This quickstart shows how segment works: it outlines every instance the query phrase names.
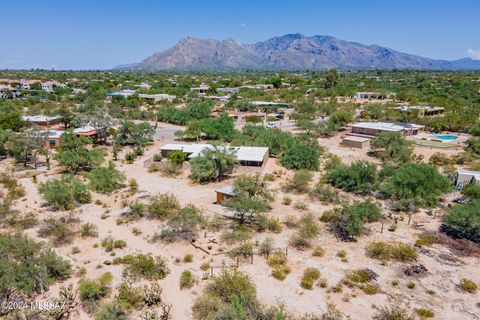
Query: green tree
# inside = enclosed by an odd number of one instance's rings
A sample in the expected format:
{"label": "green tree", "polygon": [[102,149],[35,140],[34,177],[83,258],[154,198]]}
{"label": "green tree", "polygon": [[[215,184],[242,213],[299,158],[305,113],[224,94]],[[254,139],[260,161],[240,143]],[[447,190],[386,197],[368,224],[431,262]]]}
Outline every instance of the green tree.
{"label": "green tree", "polygon": [[391,166],[396,166],[406,162],[410,161],[412,153],[411,143],[404,139],[403,135],[398,132],[380,132],[372,141],[371,145],[371,149],[376,152],[385,164]]}
{"label": "green tree", "polygon": [[176,150],[171,153],[170,153],[169,157],[168,157],[171,163],[173,164],[181,167],[186,160],[187,160],[188,154],[180,150]]}
{"label": "green tree", "polygon": [[281,157],[280,162],[285,168],[292,169],[302,169],[313,170],[315,171],[319,169],[319,158],[320,154],[317,148],[309,146],[302,144],[295,144]]}
{"label": "green tree", "polygon": [[175,136],[177,136],[183,139],[188,140],[194,140],[199,143],[202,133],[202,122],[200,121],[191,121],[188,125],[188,127],[184,130],[180,130],[175,132]]}
{"label": "green tree", "polygon": [[234,123],[234,119],[224,112],[219,118],[210,118],[202,121],[202,132],[206,135],[207,139],[220,140],[230,142],[234,138],[237,133],[235,129]]}
{"label": "green tree", "polygon": [[326,75],[325,89],[331,89],[335,88],[338,84],[339,76],[338,71],[334,68],[330,69],[329,69]]}
{"label": "green tree", "polygon": [[282,80],[278,77],[276,76],[274,76],[270,78],[267,83],[271,84],[275,87],[273,88],[280,88],[282,84]]}
{"label": "green tree", "polygon": [[126,179],[125,175],[121,172],[116,169],[114,164],[110,161],[106,167],[102,167],[94,168],[87,177],[90,181],[89,185],[91,189],[97,192],[102,193],[109,193],[114,191],[122,187],[123,183]]}
{"label": "green tree", "polygon": [[61,147],[59,153],[55,156],[61,166],[65,167],[66,170],[75,173],[82,169],[90,168],[101,165],[103,163],[104,159],[102,152],[96,149],[90,150],[86,146],[91,142],[86,136],[77,136],[69,131],[61,135]]}
{"label": "green tree", "polygon": [[376,167],[374,164],[367,161],[357,161],[348,166],[340,164],[334,167],[328,174],[327,178],[330,183],[334,186],[349,192],[355,192],[363,194],[374,191],[376,189],[378,181],[378,175]]}
{"label": "green tree", "polygon": [[381,213],[379,207],[374,203],[369,201],[365,201],[367,202],[356,203],[352,205],[345,206],[342,211],[343,215],[342,220],[343,218],[345,229],[349,235],[354,236],[359,236],[363,231],[364,223],[367,222],[369,223],[378,221],[381,217]]}
{"label": "green tree", "polygon": [[469,133],[473,136],[480,137],[480,122],[477,122],[475,125],[470,128]]}
{"label": "green tree", "polygon": [[65,175],[57,179],[50,180],[40,184],[38,188],[39,192],[52,207],[58,210],[71,210],[75,208],[77,202],[80,203],[87,203],[91,201],[91,196],[85,185],[80,182],[76,177],[69,175]]}
{"label": "green tree", "polygon": [[411,203],[420,207],[433,207],[437,205],[439,197],[443,194],[452,190],[453,188],[451,181],[439,173],[434,166],[426,164],[421,164],[407,163],[401,165],[393,174],[387,182],[384,188],[385,192],[403,203]]}
{"label": "green tree", "polygon": [[29,162],[35,162],[37,159],[37,155],[44,146],[45,142],[45,133],[43,133],[38,130],[33,130],[31,131],[23,132],[14,134],[10,137],[10,141],[8,144],[8,152],[15,158],[17,162],[22,162],[25,168]]}
{"label": "green tree", "polygon": [[203,149],[201,154],[190,161],[191,164],[192,180],[203,183],[216,180],[217,181],[223,177],[227,172],[231,172],[234,168],[236,164],[236,159],[235,150],[233,149],[217,147]]}
{"label": "green tree", "polygon": [[456,205],[451,209],[443,221],[447,224],[457,228],[462,231],[468,234],[479,237],[480,235],[480,200],[476,199],[470,204]]}

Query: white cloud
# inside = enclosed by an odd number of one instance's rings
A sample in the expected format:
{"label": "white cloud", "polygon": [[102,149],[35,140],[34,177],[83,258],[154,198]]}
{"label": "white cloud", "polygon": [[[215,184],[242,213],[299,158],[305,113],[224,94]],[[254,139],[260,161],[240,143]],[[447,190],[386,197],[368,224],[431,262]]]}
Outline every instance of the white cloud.
{"label": "white cloud", "polygon": [[242,23],[240,23],[241,28],[242,27],[246,27],[246,24]]}
{"label": "white cloud", "polygon": [[472,58],[478,60],[480,60],[480,50],[471,49],[471,48],[467,50],[467,52],[470,56]]}

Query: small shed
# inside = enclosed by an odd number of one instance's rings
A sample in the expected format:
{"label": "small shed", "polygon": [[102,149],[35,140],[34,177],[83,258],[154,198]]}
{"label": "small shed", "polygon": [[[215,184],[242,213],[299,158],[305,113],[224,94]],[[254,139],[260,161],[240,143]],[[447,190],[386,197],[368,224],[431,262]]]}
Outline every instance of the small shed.
{"label": "small shed", "polygon": [[216,202],[217,204],[222,205],[224,201],[228,199],[229,198],[233,197],[236,195],[234,191],[234,187],[230,185],[231,186],[226,186],[216,190]]}
{"label": "small shed", "polygon": [[370,139],[369,138],[354,136],[347,136],[343,138],[342,139],[342,145],[354,148],[363,149],[369,147],[370,143]]}

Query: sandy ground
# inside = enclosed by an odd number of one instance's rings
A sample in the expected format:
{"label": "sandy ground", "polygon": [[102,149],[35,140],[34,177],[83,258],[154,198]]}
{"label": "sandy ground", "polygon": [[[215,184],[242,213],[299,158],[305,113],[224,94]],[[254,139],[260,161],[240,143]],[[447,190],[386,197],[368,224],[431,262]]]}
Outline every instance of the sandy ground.
{"label": "sandy ground", "polygon": [[[480,319],[480,310],[476,305],[480,296],[463,293],[456,288],[461,278],[469,278],[480,282],[479,258],[457,258],[458,263],[447,263],[441,255],[452,255],[447,248],[436,245],[421,252],[418,261],[427,267],[428,274],[420,278],[410,279],[402,274],[405,264],[397,263],[382,264],[365,256],[365,248],[371,241],[392,240],[413,243],[421,230],[414,229],[404,221],[400,221],[396,232],[389,232],[387,223],[382,234],[380,222],[368,225],[369,234],[360,237],[356,243],[338,242],[323,223],[315,244],[321,245],[327,252],[324,257],[311,257],[311,250],[299,251],[289,246],[288,251],[289,265],[292,271],[283,282],[271,277],[271,269],[262,257],[255,255],[253,264],[247,261],[242,261],[239,268],[249,274],[256,285],[260,302],[272,305],[282,304],[289,311],[300,314],[323,312],[328,302],[336,303],[338,308],[355,319],[370,319],[377,307],[386,305],[390,297],[400,294],[406,297],[412,307],[428,307],[435,311],[437,319]],[[206,283],[201,280],[204,272],[199,269],[201,263],[207,261],[216,266],[235,262],[220,253],[229,249],[226,245],[207,242],[213,239],[219,240],[220,233],[200,231],[197,244],[203,247],[212,244],[211,255],[196,249],[187,242],[168,244],[150,241],[153,235],[161,229],[161,222],[146,219],[117,226],[115,221],[125,209],[121,207],[122,196],[93,194],[93,201],[100,200],[101,206],[93,202],[73,211],[82,223],[89,222],[97,225],[99,234],[97,239],[82,239],[77,237],[73,244],[56,248],[59,253],[71,261],[75,271],[85,266],[88,278],[94,278],[107,271],[114,275],[114,287],[122,281],[122,266],[104,265],[104,261],[115,258],[100,247],[93,246],[108,236],[126,241],[128,247],[115,251],[116,256],[141,252],[166,257],[171,273],[161,283],[165,302],[173,305],[173,320],[190,319],[192,305]],[[148,173],[142,162],[156,154],[159,146],[174,139],[173,133],[178,127],[160,124],[156,134],[157,142],[132,164],[117,163],[118,169],[124,172],[128,179],[137,179],[140,191],[130,199],[139,199],[146,202],[149,196],[167,192],[174,193],[182,204],[192,203],[203,210],[204,214],[210,217],[217,213],[221,213],[223,209],[215,204],[215,188],[232,183],[232,179],[206,185],[194,185],[188,177],[188,167],[178,178],[164,178],[158,172]],[[299,284],[303,272],[306,267],[318,267],[330,287],[341,280],[349,270],[360,268],[370,268],[380,275],[377,282],[382,289],[381,293],[369,296],[357,289],[344,288],[343,293],[334,293],[319,287],[309,290],[302,289]],[[44,202],[31,178],[25,177],[18,180],[26,188],[27,196],[17,201],[15,206],[23,212],[34,211],[40,220],[50,216],[62,216],[60,212],[51,212]],[[376,160],[366,155],[367,151],[340,146],[340,135],[327,139],[319,139],[320,144],[326,147],[329,152],[339,155],[346,164],[361,159]],[[285,178],[281,178],[271,183],[271,187],[278,191],[270,213],[281,220],[290,215],[300,217],[304,212],[281,203],[284,195],[280,188]],[[284,228],[280,234],[256,233],[251,242],[259,242],[268,237],[274,238],[276,248],[284,250],[294,230]],[[318,217],[333,206],[310,200],[306,195],[287,194],[296,202],[302,200],[308,204],[308,211]],[[179,290],[180,273],[186,269],[190,269],[200,281],[191,289]],[[413,215],[412,222],[422,223],[425,230],[435,230],[440,222],[440,214],[435,220],[423,212]],[[282,170],[276,163],[275,159],[270,159],[262,171],[267,174]],[[37,175],[39,183],[58,176],[54,167],[48,174]],[[56,295],[60,284],[56,284],[39,299],[46,299]],[[192,263],[175,262],[177,258],[182,258],[187,252],[195,255]],[[343,262],[336,255],[340,249],[346,250],[348,262]],[[91,319],[88,314],[80,310],[75,319]],[[416,283],[415,289],[407,289],[406,284],[411,279]],[[143,232],[136,237],[132,232],[134,226]],[[341,193],[343,199],[353,199],[358,197]],[[33,237],[37,237],[35,228],[26,231]],[[72,247],[80,247],[81,253],[72,254]],[[100,216],[108,209],[109,213],[105,220]],[[78,283],[78,277],[74,276],[68,282]],[[398,288],[391,285],[393,280],[399,280]],[[435,290],[435,295],[428,295],[425,290]],[[4,161],[0,164],[4,169],[10,162]],[[428,147],[421,152],[428,156]],[[20,178],[25,173],[17,173]]]}

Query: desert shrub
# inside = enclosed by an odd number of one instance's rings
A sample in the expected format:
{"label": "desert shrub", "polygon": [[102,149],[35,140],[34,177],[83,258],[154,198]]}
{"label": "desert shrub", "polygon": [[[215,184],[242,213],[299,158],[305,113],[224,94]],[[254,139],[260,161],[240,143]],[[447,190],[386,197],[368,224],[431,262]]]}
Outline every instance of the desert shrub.
{"label": "desert shrub", "polygon": [[181,172],[182,166],[176,164],[169,161],[163,161],[157,166],[160,171],[164,176],[169,177],[174,177],[180,174]]}
{"label": "desert shrub", "polygon": [[108,236],[108,237],[102,240],[102,246],[106,252],[110,252],[114,250],[115,249],[121,249],[125,247],[126,247],[126,242],[123,240],[115,240],[110,236]]}
{"label": "desert shrub", "polygon": [[272,238],[266,238],[260,243],[259,247],[259,251],[261,255],[265,255],[267,256],[273,251],[274,247],[274,242]]}
{"label": "desert shrub", "polygon": [[82,238],[87,237],[95,237],[98,235],[97,226],[92,223],[84,223],[86,224],[82,224],[80,228],[80,233]]}
{"label": "desert shrub", "polygon": [[213,319],[223,308],[222,301],[219,297],[210,295],[202,295],[196,300],[194,305],[192,308],[194,319],[198,320],[205,319]]}
{"label": "desert shrub", "polygon": [[124,214],[125,218],[129,221],[132,221],[140,219],[145,216],[146,206],[142,202],[136,201],[130,204],[128,209]]}
{"label": "desert shrub", "polygon": [[460,280],[459,287],[459,288],[466,292],[471,293],[473,294],[477,292],[478,288],[478,286],[474,281],[464,278]]}
{"label": "desert shrub", "polygon": [[122,261],[126,266],[123,272],[134,278],[140,278],[150,280],[159,280],[164,278],[168,275],[170,271],[167,265],[166,260],[160,257],[154,257],[150,255],[140,254],[134,255],[128,255],[123,258]]}
{"label": "desert shrub", "polygon": [[414,311],[420,318],[421,319],[434,318],[435,316],[435,314],[433,310],[424,308],[415,308]]}
{"label": "desert shrub", "polygon": [[113,278],[112,274],[107,272],[103,274],[103,275],[96,279],[81,279],[79,282],[78,293],[79,291],[79,297],[82,302],[83,306],[87,312],[94,312],[96,309],[99,301],[110,294],[112,289],[111,284]]}
{"label": "desert shrub", "polygon": [[329,172],[327,178],[329,183],[336,187],[348,192],[354,192],[364,194],[376,190],[378,179],[378,175],[376,167],[374,164],[367,161],[358,161],[351,164],[350,166],[342,165],[337,166]]}
{"label": "desert shrub", "polygon": [[282,229],[282,227],[278,218],[270,217],[268,215],[262,214],[257,214],[256,219],[257,224],[256,222],[257,231],[261,232],[265,230],[267,230],[276,233],[280,233]]}
{"label": "desert shrub", "polygon": [[126,178],[124,174],[116,169],[114,164],[110,161],[107,167],[100,167],[92,169],[88,177],[90,181],[89,185],[91,189],[97,192],[105,194],[110,193],[122,187],[122,185]]}
{"label": "desert shrub", "polygon": [[336,255],[338,256],[336,257],[342,258],[346,258],[347,256],[347,252],[344,250],[339,250]]}
{"label": "desert shrub", "polygon": [[126,309],[137,308],[141,307],[144,301],[143,296],[142,287],[134,287],[130,281],[123,281],[117,288],[117,293],[116,300],[126,307]]}
{"label": "desert shrub", "polygon": [[452,190],[452,184],[450,180],[439,173],[434,166],[426,164],[407,163],[401,165],[388,180],[383,189],[385,192],[399,201],[407,202],[411,202],[417,207],[435,207],[438,203],[438,198],[443,194]]}
{"label": "desert shrub", "polygon": [[186,270],[182,272],[180,279],[180,289],[190,288],[194,286],[195,280],[193,275],[190,270]]}
{"label": "desert shrub", "polygon": [[436,243],[437,241],[436,237],[433,235],[429,233],[423,233],[419,235],[418,234],[418,239],[416,240],[415,245],[417,247],[430,246]]}
{"label": "desert shrub", "polygon": [[376,313],[374,317],[375,320],[415,320],[416,318],[414,314],[410,310],[409,306],[399,301],[395,301],[386,306],[380,308]]}
{"label": "desert shrub", "polygon": [[372,278],[369,272],[365,270],[361,269],[356,269],[347,274],[347,279],[355,283],[364,283],[368,282],[372,280]]}
{"label": "desert shrub", "polygon": [[315,246],[312,252],[312,256],[319,257],[323,257],[325,254],[325,250],[320,246]]}
{"label": "desert shrub", "polygon": [[360,287],[362,291],[368,295],[373,295],[378,293],[381,291],[379,286],[374,284],[366,283],[368,284],[361,285]]}
{"label": "desert shrub", "polygon": [[180,209],[180,205],[178,201],[174,195],[169,193],[161,194],[155,196],[151,198],[147,207],[148,214],[150,218],[156,218],[162,220],[169,218],[176,214]]}
{"label": "desert shrub", "polygon": [[352,236],[359,236],[363,231],[364,222],[374,222],[378,221],[381,217],[381,213],[379,207],[374,203],[368,200],[367,201],[344,206],[342,213],[342,219],[344,227],[347,233]]}
{"label": "desert shrub", "polygon": [[50,238],[54,246],[59,246],[68,244],[72,243],[75,236],[75,232],[73,231],[72,226],[76,221],[76,220],[70,217],[57,219],[53,218],[46,219],[38,230],[37,234],[41,237],[46,237]]}
{"label": "desert shrub", "polygon": [[290,180],[286,183],[285,188],[288,191],[292,191],[296,193],[304,193],[309,191],[309,185],[312,179],[312,173],[307,170],[304,169],[297,171]]}
{"label": "desert shrub", "polygon": [[212,282],[209,283],[206,288],[207,293],[215,297],[218,297],[221,301],[229,303],[231,302],[233,297],[241,297],[248,300],[256,297],[256,290],[254,285],[248,275],[239,271],[225,269],[220,272],[220,275],[212,277]]}
{"label": "desert shrub", "polygon": [[409,289],[413,289],[417,286],[416,285],[413,281],[409,281],[407,284],[407,288]]}
{"label": "desert shrub", "polygon": [[444,220],[445,223],[458,229],[468,234],[473,235],[478,235],[480,232],[480,199],[478,200],[474,200],[471,204],[457,205],[453,206],[448,213]]}
{"label": "desert shrub", "polygon": [[283,222],[288,228],[296,228],[298,226],[298,222],[295,216],[291,215],[288,215]]}
{"label": "desert shrub", "polygon": [[407,262],[416,260],[418,254],[413,247],[407,244],[402,243],[398,242],[392,242],[388,243],[379,241],[380,242],[373,242],[367,246],[367,255],[372,258],[385,261],[393,260],[401,262]]}
{"label": "desert shrub", "polygon": [[[70,263],[59,256],[42,242],[37,242],[19,234],[12,235],[4,234],[0,234],[0,284],[0,295],[2,302],[9,302],[19,295],[30,295],[43,293],[49,289],[49,286],[60,280],[64,280],[71,276],[72,271]],[[17,293],[12,296],[12,292]]]}
{"label": "desert shrub", "polygon": [[194,262],[193,261],[193,255],[191,254],[186,254],[183,259],[183,262],[188,263]]}
{"label": "desert shrub", "polygon": [[320,221],[327,223],[339,220],[341,216],[341,211],[339,208],[335,208],[333,209],[324,211],[321,216],[320,219]]}
{"label": "desert shrub", "polygon": [[196,234],[198,225],[204,223],[204,219],[201,214],[200,210],[192,204],[190,204],[180,209],[175,215],[174,215],[169,218],[167,222],[167,226],[162,230],[161,237],[163,240],[169,242],[174,241],[177,239],[182,239],[190,241]]}
{"label": "desert shrub", "polygon": [[231,230],[226,230],[225,232],[221,234],[221,240],[227,244],[227,245],[231,245],[236,243],[245,241],[250,239],[252,236],[251,230],[246,226],[241,224],[235,224]]}
{"label": "desert shrub", "polygon": [[229,256],[232,258],[240,257],[247,258],[252,256],[253,254],[253,245],[250,243],[244,243],[239,246],[229,251]]}
{"label": "desert shrub", "polygon": [[315,171],[319,169],[319,160],[320,154],[319,149],[314,147],[302,144],[295,144],[287,150],[280,158],[280,162],[282,166],[288,169],[304,169],[311,170]]}
{"label": "desert shrub", "polygon": [[1,184],[7,189],[7,193],[4,197],[4,202],[10,202],[25,196],[25,188],[20,184],[18,182],[13,176],[6,173],[1,173],[0,176],[0,184]]}
{"label": "desert shrub", "polygon": [[95,314],[95,320],[126,320],[127,316],[124,305],[120,303],[118,303],[114,301],[114,302],[107,303],[100,308],[99,309]]}
{"label": "desert shrub", "polygon": [[207,262],[203,262],[200,266],[200,270],[205,271],[209,270],[210,268],[210,264]]}
{"label": "desert shrub", "polygon": [[313,288],[314,282],[320,278],[321,274],[319,270],[315,268],[307,268],[306,270],[305,268],[303,275],[301,279],[300,286],[305,289],[311,290]]}
{"label": "desert shrub", "polygon": [[286,277],[291,271],[290,267],[288,267],[287,262],[287,257],[284,253],[280,252],[276,252],[269,256],[269,257],[267,261],[268,265],[273,268],[272,272],[272,276],[279,280],[284,280]]}
{"label": "desert shrub", "polygon": [[49,204],[49,205],[58,210],[70,210],[74,209],[77,203],[87,203],[91,201],[91,196],[84,184],[79,181],[76,177],[69,175],[65,175],[60,178],[48,181],[39,185],[38,190]]}
{"label": "desert shrub", "polygon": [[317,184],[310,192],[310,196],[313,198],[323,202],[329,203],[333,203],[338,201],[338,194],[337,190],[322,184]]}
{"label": "desert shrub", "polygon": [[290,205],[291,205],[292,201],[293,200],[289,197],[284,197],[282,201],[282,204],[287,206]]}

